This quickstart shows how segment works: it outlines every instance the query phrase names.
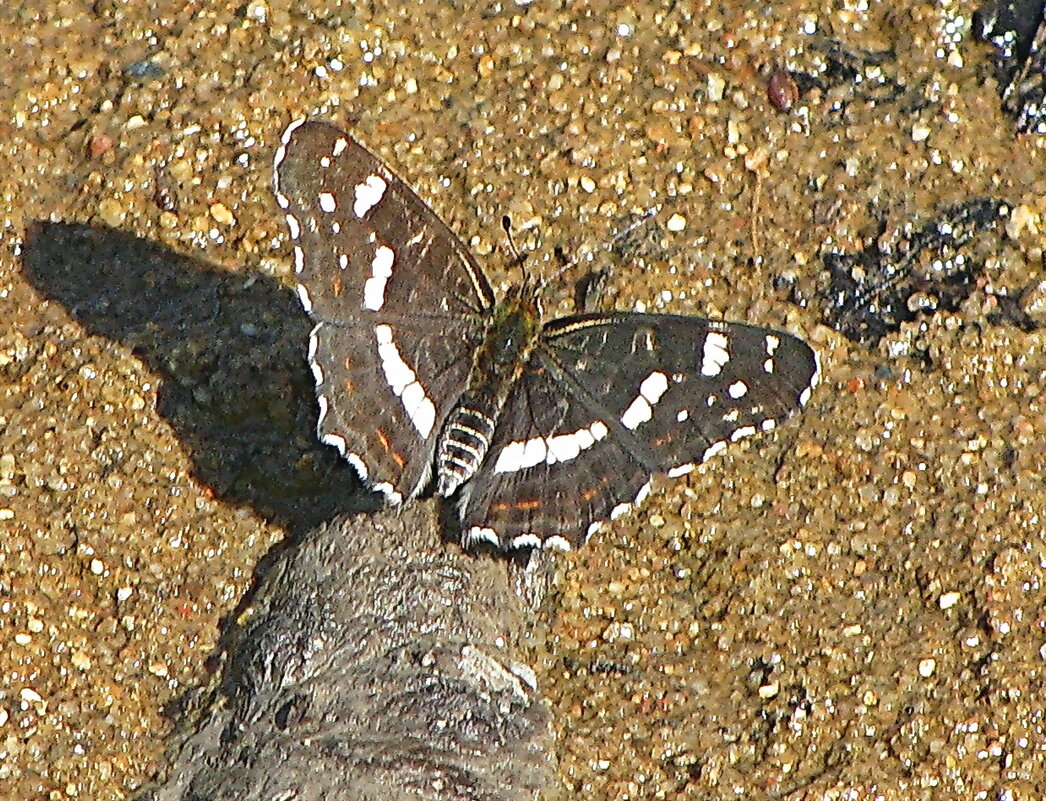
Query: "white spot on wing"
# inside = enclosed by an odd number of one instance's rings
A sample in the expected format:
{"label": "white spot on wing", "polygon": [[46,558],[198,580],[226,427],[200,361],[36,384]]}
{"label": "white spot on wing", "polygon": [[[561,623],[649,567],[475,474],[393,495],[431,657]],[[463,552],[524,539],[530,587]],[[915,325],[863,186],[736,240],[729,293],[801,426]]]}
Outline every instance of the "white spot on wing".
{"label": "white spot on wing", "polygon": [[669,469],[666,474],[671,478],[677,478],[688,474],[695,469],[695,463],[685,463],[685,464]]}
{"label": "white spot on wing", "polygon": [[706,461],[723,452],[727,449],[727,443],[724,441],[717,441],[708,447],[704,452],[702,456],[702,461]]}
{"label": "white spot on wing", "polygon": [[515,472],[532,467],[544,461],[548,453],[545,438],[535,438],[528,440],[511,442],[500,451],[494,467],[495,473]]}
{"label": "white spot on wing", "polygon": [[652,418],[652,408],[649,402],[641,395],[636,397],[621,418],[622,425],[631,430],[635,430],[641,424]]}
{"label": "white spot on wing", "polygon": [[430,434],[435,422],[435,409],[433,404],[426,396],[415,412],[411,417],[413,423],[423,438],[427,438]]}
{"label": "white spot on wing", "polygon": [[286,156],[287,146],[292,135],[306,120],[302,118],[291,122],[281,135],[281,143],[278,147],[274,156],[273,164],[273,168],[276,198],[281,208],[285,209],[289,207],[289,199],[281,192],[279,184],[279,169]]}
{"label": "white spot on wing", "polygon": [[415,381],[404,389],[401,399],[409,417],[423,438],[428,437],[434,425],[435,419],[435,411],[434,406],[419,382]]}
{"label": "white spot on wing", "polygon": [[743,426],[734,430],[731,435],[731,440],[735,442],[746,437],[756,434],[756,428],[753,426]]}
{"label": "white spot on wing", "polygon": [[292,239],[296,240],[300,237],[301,231],[299,222],[295,216],[289,213],[285,215],[289,231]]}
{"label": "white spot on wing", "polygon": [[772,334],[767,334],[765,340],[767,356],[773,356],[780,344],[780,338]]}
{"label": "white spot on wing", "polygon": [[310,362],[315,360],[318,349],[318,342],[319,332],[324,324],[322,323],[317,323],[310,332],[308,346],[307,357]]}
{"label": "white spot on wing", "polygon": [[[306,122],[308,118],[299,118],[299,119],[292,121],[284,131],[281,136],[282,150],[288,144],[294,132]],[[279,164],[282,159],[282,154],[278,152],[276,163]]]}
{"label": "white spot on wing", "polygon": [[304,266],[304,253],[302,248],[296,245],[293,248],[294,269],[296,273],[302,273]]}
{"label": "white spot on wing", "polygon": [[496,546],[500,545],[500,540],[494,529],[488,527],[474,526],[466,531],[464,537],[466,548],[483,540]]}
{"label": "white spot on wing", "polygon": [[[327,433],[320,436],[321,441],[325,444],[336,448],[342,456],[348,458],[348,455],[346,454],[347,446],[346,440],[340,435],[335,433]],[[362,472],[360,478],[366,478],[366,472]]]}
{"label": "white spot on wing", "polygon": [[547,440],[548,453],[545,461],[551,463],[568,461],[577,457],[581,452],[583,443],[588,442],[590,446],[594,440],[585,432],[579,432],[578,434],[553,436]]}
{"label": "white spot on wing", "polygon": [[402,358],[399,351],[392,338],[392,329],[388,324],[376,325],[374,330],[378,346],[378,354],[385,377],[391,389],[399,397],[410,420],[423,439],[430,435],[435,422],[435,408],[413,371]]}
{"label": "white spot on wing", "polygon": [[748,385],[743,381],[739,380],[728,387],[728,393],[732,399],[738,400],[748,392]]}
{"label": "white spot on wing", "polygon": [[332,152],[332,156],[337,157],[346,149],[348,145],[348,141],[344,137],[340,137],[335,141],[334,146]]}
{"label": "white spot on wing", "polygon": [[363,307],[369,310],[378,311],[383,307],[385,299],[385,289],[387,280],[391,277],[394,260],[394,251],[386,245],[381,245],[377,248],[371,264],[372,276],[365,281]]}
{"label": "white spot on wing", "polygon": [[355,190],[355,200],[353,208],[355,214],[358,218],[362,218],[376,205],[380,202],[387,188],[387,183],[383,178],[375,174],[370,174],[364,182],[356,185]]}
{"label": "white spot on wing", "polygon": [[540,437],[508,443],[499,453],[494,467],[495,473],[517,472],[544,462],[549,465],[574,459],[583,451],[591,447],[609,433],[607,426],[601,421],[595,421],[591,426],[573,432],[555,435],[547,438]]}
{"label": "white spot on wing", "polygon": [[567,552],[571,550],[570,542],[565,538],[559,535],[554,535],[545,540],[543,544],[543,547],[548,550],[557,550]]}
{"label": "white spot on wing", "polygon": [[322,367],[318,362],[313,360],[314,361],[310,361],[310,366],[314,379],[314,385],[318,387],[324,383],[324,375]]}
{"label": "white spot on wing", "polygon": [[652,418],[652,406],[659,401],[669,386],[667,376],[659,371],[653,371],[641,382],[639,394],[621,417],[621,423],[627,428],[634,430],[641,424]]}
{"label": "white spot on wing", "polygon": [[632,504],[635,508],[643,503],[648,496],[651,489],[651,482],[648,480],[639,490]]}
{"label": "white spot on wing", "polygon": [[645,379],[640,386],[640,394],[652,404],[657,403],[668,388],[668,383],[667,376],[663,373],[658,371],[654,371]]}
{"label": "white spot on wing", "polygon": [[399,492],[395,490],[391,483],[385,482],[374,484],[374,489],[382,493],[390,504],[395,505],[399,505],[402,501],[402,496]]}
{"label": "white spot on wing", "polygon": [[353,453],[349,453],[345,455],[346,460],[352,465],[359,475],[362,481],[368,479],[369,472],[365,464],[359,455]]}
{"label": "white spot on wing", "polygon": [[541,541],[539,537],[532,533],[525,533],[515,537],[509,542],[509,546],[514,549],[533,548],[541,547]]}
{"label": "white spot on wing", "polygon": [[327,213],[333,213],[337,207],[336,201],[332,193],[326,192],[321,192],[318,196],[318,200],[321,210]]}
{"label": "white spot on wing", "polygon": [[418,382],[414,382],[405,387],[401,395],[401,399],[408,412],[413,415],[424,404],[425,398],[425,394]]}
{"label": "white spot on wing", "polygon": [[701,373],[707,377],[718,375],[730,358],[727,350],[728,342],[727,336],[717,331],[708,331],[703,346]]}
{"label": "white spot on wing", "polygon": [[307,313],[312,311],[313,305],[309,294],[306,288],[302,285],[298,284],[296,289],[301,304]]}

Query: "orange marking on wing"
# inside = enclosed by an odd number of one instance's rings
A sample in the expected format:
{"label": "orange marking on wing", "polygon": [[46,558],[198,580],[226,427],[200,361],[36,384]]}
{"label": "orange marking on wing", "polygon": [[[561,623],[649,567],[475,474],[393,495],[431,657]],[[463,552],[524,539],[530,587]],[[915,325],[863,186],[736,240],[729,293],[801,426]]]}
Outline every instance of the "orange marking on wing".
{"label": "orange marking on wing", "polygon": [[492,509],[497,511],[518,510],[531,510],[540,508],[542,504],[540,500],[534,499],[530,500],[522,500],[511,503],[501,503],[492,505]]}
{"label": "orange marking on wing", "polygon": [[332,282],[332,286],[335,296],[339,298],[342,293],[343,287],[343,283],[340,276],[336,276]]}
{"label": "orange marking on wing", "polygon": [[402,468],[405,464],[407,459],[392,449],[388,437],[382,429],[377,429],[376,434],[381,445],[397,465]]}

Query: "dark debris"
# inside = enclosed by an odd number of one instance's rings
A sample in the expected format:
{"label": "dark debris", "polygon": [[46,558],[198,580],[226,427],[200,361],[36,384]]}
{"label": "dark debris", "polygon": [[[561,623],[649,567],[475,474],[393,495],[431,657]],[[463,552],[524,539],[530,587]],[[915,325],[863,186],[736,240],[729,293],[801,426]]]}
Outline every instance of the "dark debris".
{"label": "dark debris", "polygon": [[1046,133],[1046,23],[1043,0],[1015,0],[1011,2],[989,3],[979,9],[975,16],[974,29],[978,38],[993,45],[996,50],[996,74],[1002,93],[1002,107],[1015,121],[1018,133]]}
{"label": "dark debris", "polygon": [[826,323],[854,341],[870,344],[922,314],[942,310],[955,310],[970,293],[983,266],[983,256],[978,244],[985,232],[993,232],[1004,204],[996,199],[978,198],[946,209],[934,220],[917,229],[911,222],[899,229],[888,230],[884,223],[878,237],[858,253],[825,252],[823,258],[829,284],[824,294],[827,303],[824,314]]}

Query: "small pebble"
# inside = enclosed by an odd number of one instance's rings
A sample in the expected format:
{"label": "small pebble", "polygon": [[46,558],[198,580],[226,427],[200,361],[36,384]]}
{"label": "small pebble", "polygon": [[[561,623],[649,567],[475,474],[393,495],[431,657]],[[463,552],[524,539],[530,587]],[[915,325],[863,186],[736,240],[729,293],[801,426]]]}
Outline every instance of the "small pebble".
{"label": "small pebble", "polygon": [[126,216],[126,211],[123,205],[119,201],[114,198],[105,198],[98,203],[98,215],[105,224],[113,228],[118,227],[123,223]]}
{"label": "small pebble", "polygon": [[236,221],[234,216],[228,208],[223,203],[217,202],[210,205],[210,213],[213,219],[217,222],[224,225],[234,225]]}
{"label": "small pebble", "polygon": [[43,700],[39,693],[33,689],[28,687],[23,687],[20,691],[19,696],[22,702],[32,704],[38,704],[43,703]]}
{"label": "small pebble", "polygon": [[111,136],[104,134],[97,134],[91,138],[88,146],[89,154],[92,159],[98,159],[114,148],[114,142]]}
{"label": "small pebble", "polygon": [[770,77],[767,87],[767,96],[774,108],[782,112],[789,112],[799,97],[799,89],[790,72],[780,67]]}

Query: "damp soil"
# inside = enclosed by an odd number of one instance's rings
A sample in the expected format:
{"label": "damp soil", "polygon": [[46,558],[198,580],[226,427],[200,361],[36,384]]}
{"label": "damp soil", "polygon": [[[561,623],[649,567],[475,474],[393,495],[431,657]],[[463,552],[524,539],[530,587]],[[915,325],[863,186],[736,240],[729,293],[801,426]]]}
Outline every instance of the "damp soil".
{"label": "damp soil", "polygon": [[[819,349],[823,379],[799,420],[678,480],[660,480],[645,505],[561,560],[557,583],[532,627],[528,660],[551,707],[561,784],[578,798],[1039,798],[1046,796],[1043,697],[1046,674],[1046,373],[1043,250],[1046,173],[1042,136],[1019,136],[1002,111],[989,48],[969,34],[970,4],[689,4],[466,5],[427,3],[364,8],[326,3],[251,0],[233,3],[4,3],[0,15],[6,77],[0,94],[0,786],[9,799],[127,799],[158,773],[176,699],[206,683],[222,620],[238,606],[265,554],[337,514],[367,507],[352,471],[314,439],[315,410],[304,352],[309,325],[294,299],[286,231],[271,194],[271,154],[286,123],[307,112],[339,121],[390,162],[474,248],[502,289],[513,276],[502,253],[501,216],[508,214],[534,271],[558,270],[557,247],[587,268],[610,267],[602,301],[611,307],[721,316],[791,330]],[[825,324],[823,252],[859,252],[887,229],[925,226],[942,210],[973,197],[995,198],[1008,208],[961,304],[923,312],[872,343],[852,342]],[[657,206],[652,222],[613,248],[614,234]],[[1014,325],[1000,309],[1015,298],[1033,324]],[[795,77],[795,99],[785,104],[780,69]],[[571,291],[567,281],[546,303],[561,310]]]}

